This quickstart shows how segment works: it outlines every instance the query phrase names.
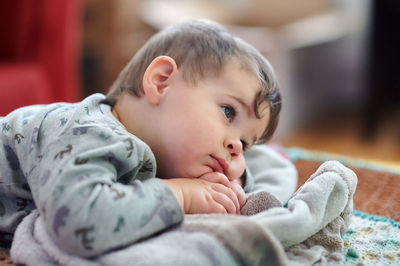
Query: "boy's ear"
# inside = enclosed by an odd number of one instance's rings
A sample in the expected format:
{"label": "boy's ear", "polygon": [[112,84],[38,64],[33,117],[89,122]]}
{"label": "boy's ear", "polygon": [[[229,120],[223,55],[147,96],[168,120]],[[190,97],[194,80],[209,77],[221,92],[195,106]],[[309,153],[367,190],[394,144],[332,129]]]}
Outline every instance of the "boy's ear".
{"label": "boy's ear", "polygon": [[143,77],[143,84],[142,84],[145,96],[151,104],[157,105],[168,90],[168,86],[172,81],[174,77],[178,72],[177,66],[175,60],[168,56],[158,56],[153,60],[147,68]]}

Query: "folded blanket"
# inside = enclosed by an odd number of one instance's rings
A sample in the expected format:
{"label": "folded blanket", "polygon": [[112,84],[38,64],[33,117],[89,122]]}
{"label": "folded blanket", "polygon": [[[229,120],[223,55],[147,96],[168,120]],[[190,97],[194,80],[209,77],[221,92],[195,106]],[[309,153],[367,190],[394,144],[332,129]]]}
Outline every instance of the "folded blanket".
{"label": "folded blanket", "polygon": [[329,255],[343,245],[340,235],[349,226],[352,209],[352,198],[358,181],[354,173],[336,161],[330,161],[323,164],[297,192],[289,200],[286,208],[280,206],[279,201],[262,192],[249,198],[247,209],[253,209],[249,214],[260,212],[251,216],[219,215],[215,214],[205,215],[187,215],[181,224],[142,241],[109,252],[91,260],[75,257],[66,253],[54,243],[47,233],[42,218],[36,210],[24,219],[16,230],[11,250],[11,256],[14,262],[29,265],[185,265],[308,265],[336,258]]}

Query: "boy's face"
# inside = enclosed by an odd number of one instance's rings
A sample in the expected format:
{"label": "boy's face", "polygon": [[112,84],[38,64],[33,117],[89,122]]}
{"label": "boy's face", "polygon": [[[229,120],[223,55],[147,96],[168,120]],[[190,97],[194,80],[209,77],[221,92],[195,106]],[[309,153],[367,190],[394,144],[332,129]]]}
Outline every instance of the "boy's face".
{"label": "boy's face", "polygon": [[195,86],[184,81],[181,72],[168,86],[162,102],[155,108],[159,108],[158,116],[154,121],[159,133],[157,139],[147,141],[155,154],[157,161],[157,176],[161,178],[190,177],[195,178],[207,173],[215,171],[222,172],[231,180],[240,177],[245,168],[245,163],[243,151],[252,145],[261,137],[269,121],[269,109],[265,108],[267,104],[261,106],[261,119],[256,118],[254,111],[254,102],[257,94],[260,90],[259,82],[255,75],[241,68],[239,64],[233,62],[227,65],[219,77],[200,80]]}

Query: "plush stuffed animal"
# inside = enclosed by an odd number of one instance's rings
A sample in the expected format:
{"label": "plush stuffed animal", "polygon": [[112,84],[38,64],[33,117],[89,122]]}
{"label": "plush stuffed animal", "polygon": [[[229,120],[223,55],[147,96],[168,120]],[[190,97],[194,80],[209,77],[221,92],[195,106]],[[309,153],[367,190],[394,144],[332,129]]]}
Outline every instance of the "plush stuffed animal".
{"label": "plush stuffed animal", "polygon": [[256,193],[249,196],[245,204],[241,209],[241,214],[243,215],[247,215],[247,216],[256,214],[262,211],[275,207],[282,207],[282,204],[279,199],[278,199],[270,193],[266,191],[263,191]]}

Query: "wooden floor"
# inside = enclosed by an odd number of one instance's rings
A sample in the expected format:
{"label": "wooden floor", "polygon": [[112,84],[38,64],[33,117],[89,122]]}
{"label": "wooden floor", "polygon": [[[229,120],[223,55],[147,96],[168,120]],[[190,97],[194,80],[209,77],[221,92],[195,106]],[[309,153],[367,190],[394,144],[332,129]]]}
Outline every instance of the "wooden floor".
{"label": "wooden floor", "polygon": [[284,147],[300,147],[308,149],[346,155],[363,159],[388,161],[395,164],[400,165],[400,123],[399,119],[389,118],[382,120],[374,138],[368,139],[362,136],[362,122],[356,117],[343,119],[343,118],[332,119],[328,121],[322,121],[306,126],[294,133],[292,137],[282,142]]}

